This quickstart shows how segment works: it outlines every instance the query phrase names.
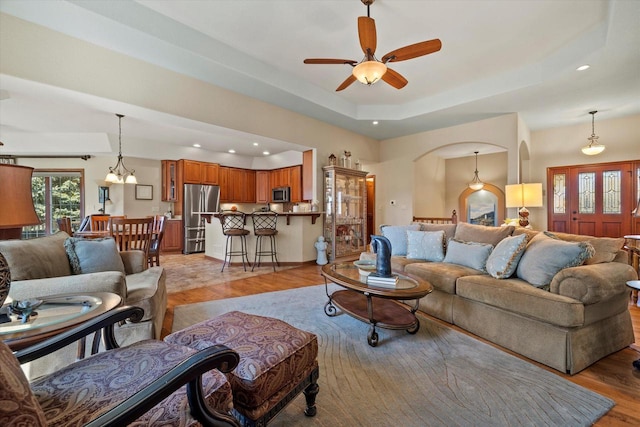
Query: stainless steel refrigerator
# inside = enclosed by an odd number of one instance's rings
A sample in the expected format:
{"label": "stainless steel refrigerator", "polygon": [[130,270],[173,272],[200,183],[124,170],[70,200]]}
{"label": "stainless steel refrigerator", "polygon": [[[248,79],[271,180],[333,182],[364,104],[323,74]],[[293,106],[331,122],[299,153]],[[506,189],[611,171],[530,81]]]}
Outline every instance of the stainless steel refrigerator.
{"label": "stainless steel refrigerator", "polygon": [[184,184],[183,199],[184,242],[184,254],[203,252],[205,248],[205,218],[198,212],[208,212],[206,213],[218,212],[219,208],[219,187],[217,186],[194,184]]}

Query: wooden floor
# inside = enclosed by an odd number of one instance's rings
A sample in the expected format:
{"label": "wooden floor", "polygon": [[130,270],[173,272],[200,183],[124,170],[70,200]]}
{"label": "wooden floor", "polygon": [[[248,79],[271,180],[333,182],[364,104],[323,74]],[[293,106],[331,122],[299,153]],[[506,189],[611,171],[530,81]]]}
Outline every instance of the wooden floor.
{"label": "wooden floor", "polygon": [[[632,361],[640,358],[640,353],[632,348],[628,348],[611,355],[573,376],[567,375],[508,351],[508,352],[593,391],[610,398],[616,402],[616,406],[594,425],[601,426],[640,426],[640,371],[632,369]],[[199,302],[309,286],[324,283],[318,266],[314,264],[244,279],[239,279],[208,287],[189,290],[169,295],[168,308],[163,327],[163,336],[170,332],[173,319],[174,306]],[[640,345],[640,308],[630,303],[630,307],[636,340]],[[453,328],[468,335],[472,335],[456,327],[435,319],[439,323]]]}

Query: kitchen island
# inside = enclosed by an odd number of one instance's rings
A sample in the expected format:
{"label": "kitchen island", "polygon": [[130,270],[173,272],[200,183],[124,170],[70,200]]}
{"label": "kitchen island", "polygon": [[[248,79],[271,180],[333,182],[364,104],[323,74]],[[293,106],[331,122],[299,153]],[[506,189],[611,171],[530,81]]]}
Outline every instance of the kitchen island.
{"label": "kitchen island", "polygon": [[[317,254],[314,244],[323,231],[323,212],[287,212],[278,214],[277,225],[278,233],[276,237],[277,245],[277,259],[282,264],[294,264],[316,260]],[[222,232],[222,228],[216,213],[200,213],[208,219],[205,229],[205,256],[223,261],[226,237]],[[250,212],[246,216],[246,229],[251,232],[247,237],[248,255],[249,261],[253,264],[256,240],[253,230],[253,224]],[[270,263],[270,258],[262,257],[262,265]],[[240,258],[235,256],[231,262],[239,264]],[[234,242],[234,248],[239,247],[239,242]],[[265,241],[264,247],[268,248],[269,243]]]}

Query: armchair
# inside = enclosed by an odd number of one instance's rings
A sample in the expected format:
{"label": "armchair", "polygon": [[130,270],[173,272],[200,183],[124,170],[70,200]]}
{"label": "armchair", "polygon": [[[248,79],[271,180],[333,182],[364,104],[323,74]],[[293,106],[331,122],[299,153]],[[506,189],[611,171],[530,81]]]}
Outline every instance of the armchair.
{"label": "armchair", "polygon": [[[135,307],[122,307],[97,317],[81,326],[15,353],[0,341],[0,413],[0,425],[69,425],[109,426],[162,424],[185,426],[199,422],[205,426],[239,426],[238,422],[228,414],[232,404],[231,388],[223,374],[235,368],[239,361],[239,354],[219,344],[200,351],[155,340],[145,340],[120,349],[115,341],[113,324],[128,319],[133,321],[141,319],[144,311]],[[38,378],[29,384],[18,363],[25,363],[52,352],[94,332],[102,330],[107,351],[73,363],[57,372]]]}

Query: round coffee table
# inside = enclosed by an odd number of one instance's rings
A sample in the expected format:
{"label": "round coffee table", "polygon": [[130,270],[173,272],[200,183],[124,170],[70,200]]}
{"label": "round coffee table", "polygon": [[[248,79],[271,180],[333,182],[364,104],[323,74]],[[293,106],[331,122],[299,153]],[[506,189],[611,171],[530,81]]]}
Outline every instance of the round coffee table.
{"label": "round coffee table", "polygon": [[[420,323],[415,314],[418,308],[419,299],[432,292],[433,288],[429,282],[409,275],[396,273],[399,277],[396,287],[377,286],[366,283],[366,277],[360,275],[359,269],[352,263],[335,263],[322,266],[322,274],[325,278],[325,285],[326,293],[329,299],[325,306],[325,313],[329,316],[334,316],[338,314],[337,307],[347,314],[361,321],[371,325],[367,339],[369,344],[374,348],[378,342],[376,327],[388,329],[405,330],[411,334],[415,334],[419,329]],[[346,289],[329,293],[328,280]],[[412,305],[404,302],[414,300]]]}
{"label": "round coffee table", "polygon": [[[68,294],[54,295],[36,298],[45,301],[35,309],[36,315],[32,315],[25,323],[17,315],[10,315],[11,321],[0,324],[0,338],[14,351],[22,349],[37,343],[67,330],[99,315],[112,310],[121,305],[122,300],[119,295],[112,293],[86,293],[82,294]],[[10,302],[6,302],[1,311],[5,312]]]}

